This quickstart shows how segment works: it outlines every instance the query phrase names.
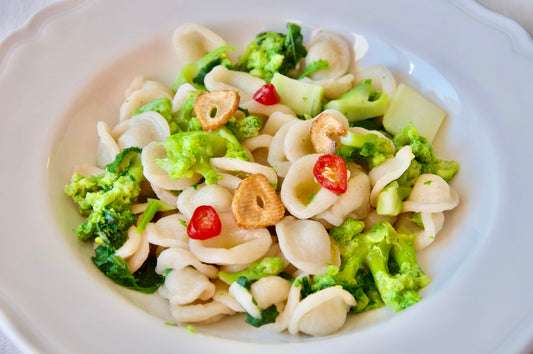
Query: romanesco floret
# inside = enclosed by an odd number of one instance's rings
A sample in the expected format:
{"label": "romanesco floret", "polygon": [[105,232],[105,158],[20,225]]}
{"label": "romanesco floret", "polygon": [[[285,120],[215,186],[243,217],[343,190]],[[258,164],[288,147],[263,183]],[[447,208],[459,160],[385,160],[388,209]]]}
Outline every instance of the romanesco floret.
{"label": "romanesco floret", "polygon": [[180,132],[167,137],[162,143],[165,148],[167,154],[167,158],[159,159],[155,162],[170,174],[170,178],[177,179],[186,177],[190,178],[196,173],[201,174],[204,178],[206,184],[214,184],[222,177],[214,171],[210,164],[210,158],[215,157],[224,157],[237,158],[242,160],[249,161],[249,156],[240,144],[236,137],[229,131],[227,127],[222,127],[211,132],[203,131],[196,131]]}
{"label": "romanesco floret", "polygon": [[364,222],[347,218],[341,225],[330,230],[330,235],[340,248],[341,256],[341,267],[330,266],[327,273],[322,275],[316,275],[309,279],[304,280],[302,289],[304,296],[329,286],[340,285],[356,298],[357,304],[352,310],[356,312],[360,312],[379,307],[385,304],[395,311],[401,310],[417,302],[420,298],[418,291],[430,282],[429,278],[425,275],[418,265],[413,244],[414,235],[408,235],[397,232],[388,222],[381,222],[375,225],[368,232],[363,232]]}
{"label": "romanesco floret", "polygon": [[93,240],[97,237],[117,249],[126,241],[128,228],[136,222],[136,217],[131,211],[131,203],[136,200],[140,192],[140,185],[144,178],[143,174],[139,148],[127,148],[117,155],[114,161],[105,167],[107,171],[97,176],[91,176],[85,177],[74,173],[70,184],[65,187],[65,193],[78,203],[80,214],[88,217],[86,221],[78,227],[78,237],[83,241]]}
{"label": "romanesco floret", "polygon": [[351,161],[358,163],[367,162],[369,169],[379,165],[389,158],[394,157],[393,148],[390,140],[373,133],[364,134],[356,134],[349,130],[345,136],[341,136],[340,140],[343,145],[337,152],[336,154],[342,157],[346,162]]}
{"label": "romanesco floret", "polygon": [[245,71],[268,82],[272,79],[273,75],[277,72],[286,76],[295,77],[293,73],[301,58],[307,56],[307,51],[303,43],[303,37],[301,34],[301,27],[292,23],[287,23],[288,34],[284,34],[270,31],[259,33],[253,41],[248,45],[244,54],[236,66],[236,70]]}
{"label": "romanesco floret", "polygon": [[225,125],[231,130],[238,140],[244,140],[258,135],[263,126],[263,121],[255,116],[249,115],[239,119],[231,117]]}
{"label": "romanesco floret", "polygon": [[419,135],[414,125],[410,124],[398,134],[394,136],[393,141],[397,148],[399,149],[404,146],[408,145],[411,147],[412,151],[415,156],[415,160],[419,163],[419,167],[414,168],[419,169],[421,174],[426,173],[437,174],[445,180],[448,181],[453,177],[458,170],[458,161],[450,160],[451,161],[438,159],[433,152],[433,146],[429,143],[427,139]]}

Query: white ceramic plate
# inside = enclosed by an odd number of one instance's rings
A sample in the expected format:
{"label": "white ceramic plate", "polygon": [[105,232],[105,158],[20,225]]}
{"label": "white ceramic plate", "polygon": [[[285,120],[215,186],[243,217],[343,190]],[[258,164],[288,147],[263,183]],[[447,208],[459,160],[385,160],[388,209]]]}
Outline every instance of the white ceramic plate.
{"label": "white ceramic plate", "polygon": [[[270,353],[353,352],[467,353],[515,352],[527,349],[533,338],[533,304],[531,300],[533,264],[530,220],[532,156],[530,142],[533,81],[533,43],[525,31],[513,22],[488,11],[472,1],[377,0],[373,1],[284,1],[252,2],[243,0],[195,1],[160,0],[148,2],[114,1],[70,1],[47,8],[0,47],[0,91],[2,168],[0,274],[0,303],[2,327],[25,349],[48,353],[145,352],[199,352]],[[62,193],[73,164],[95,160],[96,120],[116,122],[123,91],[138,73],[171,84],[180,68],[171,47],[171,32],[186,20],[203,23],[239,47],[263,29],[282,29],[286,20],[301,23],[306,34],[319,27],[336,31],[354,40],[356,33],[365,37],[370,47],[361,64],[385,63],[399,79],[417,88],[450,113],[435,145],[442,158],[457,158],[462,168],[453,182],[462,198],[461,206],[448,216],[444,230],[432,247],[420,254],[420,262],[433,281],[424,291],[422,302],[396,315],[385,309],[351,317],[341,333],[325,338],[294,337],[269,334],[243,324],[241,317],[211,326],[195,326],[197,333],[164,324],[168,319],[166,304],[152,297],[141,296],[115,286],[92,265],[87,247],[76,239],[74,229],[80,220],[73,205]]]}

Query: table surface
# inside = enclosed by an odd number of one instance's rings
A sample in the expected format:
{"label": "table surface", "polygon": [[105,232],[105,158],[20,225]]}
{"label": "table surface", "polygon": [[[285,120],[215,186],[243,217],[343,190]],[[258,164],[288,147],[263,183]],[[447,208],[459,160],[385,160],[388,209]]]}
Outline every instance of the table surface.
{"label": "table surface", "polygon": [[[22,27],[38,12],[44,8],[61,0],[0,0],[0,42],[13,32]],[[478,0],[478,2],[490,9],[511,18],[520,24],[533,36],[533,0]],[[22,353],[16,346],[5,334],[0,331],[0,353],[11,354]]]}

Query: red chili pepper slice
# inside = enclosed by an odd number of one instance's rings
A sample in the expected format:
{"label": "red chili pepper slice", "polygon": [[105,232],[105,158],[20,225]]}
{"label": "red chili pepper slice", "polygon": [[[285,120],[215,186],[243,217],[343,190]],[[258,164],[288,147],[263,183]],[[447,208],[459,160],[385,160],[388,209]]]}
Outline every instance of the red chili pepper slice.
{"label": "red chili pepper slice", "polygon": [[208,205],[202,205],[197,207],[194,211],[191,219],[189,223],[187,228],[187,232],[188,236],[192,239],[200,240],[204,240],[212,238],[219,235],[221,232],[221,222],[219,217],[215,209]]}
{"label": "red chili pepper slice", "polygon": [[326,154],[319,157],[313,168],[313,174],[317,182],[323,187],[337,194],[342,194],[346,192],[347,188],[347,169],[344,161],[341,157],[337,155]]}
{"label": "red chili pepper slice", "polygon": [[280,97],[276,90],[274,85],[272,84],[267,84],[263,86],[253,95],[253,99],[258,102],[264,105],[273,105],[279,103],[280,103]]}

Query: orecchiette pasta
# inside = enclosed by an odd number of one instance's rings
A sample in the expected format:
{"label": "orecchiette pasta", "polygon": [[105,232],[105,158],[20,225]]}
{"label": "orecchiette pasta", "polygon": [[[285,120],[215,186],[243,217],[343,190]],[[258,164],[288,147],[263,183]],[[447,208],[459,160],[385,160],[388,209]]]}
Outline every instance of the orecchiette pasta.
{"label": "orecchiette pasta", "polygon": [[136,108],[141,107],[146,104],[157,99],[166,98],[172,101],[173,95],[172,90],[157,82],[146,80],[140,86],[138,83],[139,79],[135,79],[133,84],[134,88],[127,91],[129,94],[126,98],[120,109],[120,119],[121,121],[129,119],[132,115]]}
{"label": "orecchiette pasta", "polygon": [[177,54],[182,65],[193,62],[199,59],[209,52],[217,48],[226,44],[225,40],[217,34],[204,26],[196,23],[185,23],[178,27],[173,34],[173,41],[174,49]]}
{"label": "orecchiette pasta", "polygon": [[281,250],[290,263],[299,269],[310,274],[320,274],[325,272],[328,265],[334,265],[338,266],[340,262],[339,254],[332,243],[326,230],[322,224],[316,221],[310,220],[299,220],[291,216],[287,216],[275,226]]}
{"label": "orecchiette pasta", "polygon": [[160,142],[170,135],[170,131],[168,123],[165,118],[156,112],[146,112],[134,116],[131,118],[120,123],[111,131],[112,135],[118,143],[121,150],[129,147],[137,147],[142,148],[153,142]]}

